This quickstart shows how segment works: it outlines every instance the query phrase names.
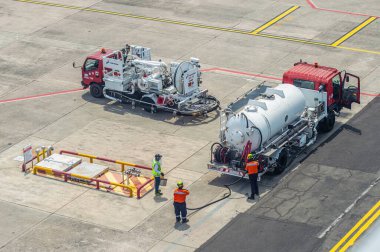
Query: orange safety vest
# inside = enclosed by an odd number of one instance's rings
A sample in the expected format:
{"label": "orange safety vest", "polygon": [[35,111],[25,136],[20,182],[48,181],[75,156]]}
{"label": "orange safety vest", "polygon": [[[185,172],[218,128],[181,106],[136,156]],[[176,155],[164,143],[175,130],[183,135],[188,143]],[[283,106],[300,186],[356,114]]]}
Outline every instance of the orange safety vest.
{"label": "orange safety vest", "polygon": [[252,174],[256,174],[258,173],[259,163],[256,161],[253,161],[246,163],[245,171],[246,170],[250,176]]}
{"label": "orange safety vest", "polygon": [[189,191],[185,189],[180,189],[178,188],[174,190],[174,202],[181,203],[182,203],[186,201],[186,196],[190,194],[190,192]]}

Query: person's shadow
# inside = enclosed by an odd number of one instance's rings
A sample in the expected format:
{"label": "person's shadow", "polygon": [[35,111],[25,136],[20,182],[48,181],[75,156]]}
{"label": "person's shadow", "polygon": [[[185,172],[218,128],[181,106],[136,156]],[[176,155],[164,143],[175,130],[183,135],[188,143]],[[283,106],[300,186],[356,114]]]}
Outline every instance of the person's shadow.
{"label": "person's shadow", "polygon": [[168,198],[160,196],[155,196],[154,199],[154,201],[160,203],[158,202],[163,202],[168,200]]}
{"label": "person's shadow", "polygon": [[184,223],[176,222],[174,226],[175,229],[180,231],[184,231],[190,228],[190,226],[186,223]]}

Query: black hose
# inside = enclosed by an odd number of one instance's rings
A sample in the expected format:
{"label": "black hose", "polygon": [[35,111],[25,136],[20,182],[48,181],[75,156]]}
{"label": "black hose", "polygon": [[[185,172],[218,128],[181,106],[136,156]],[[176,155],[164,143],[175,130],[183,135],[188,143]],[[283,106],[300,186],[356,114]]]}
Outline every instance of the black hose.
{"label": "black hose", "polygon": [[221,201],[230,197],[232,192],[231,191],[230,186],[231,186],[237,183],[243,179],[246,174],[247,173],[243,173],[243,176],[238,179],[235,181],[229,184],[225,184],[224,186],[228,189],[229,192],[223,196],[223,197],[219,199],[208,203],[202,206],[195,208],[185,208],[188,210],[195,210],[197,211],[207,207],[211,205]]}

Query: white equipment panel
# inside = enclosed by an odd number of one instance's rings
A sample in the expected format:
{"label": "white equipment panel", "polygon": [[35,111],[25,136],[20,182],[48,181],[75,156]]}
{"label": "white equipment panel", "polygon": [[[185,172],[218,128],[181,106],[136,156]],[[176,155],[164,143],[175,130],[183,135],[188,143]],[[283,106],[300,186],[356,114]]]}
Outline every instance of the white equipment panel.
{"label": "white equipment panel", "polygon": [[109,168],[106,166],[101,165],[92,163],[83,162],[69,171],[71,172],[69,173],[87,177],[94,178],[101,176],[103,174],[108,171]]}
{"label": "white equipment panel", "polygon": [[80,158],[69,156],[54,153],[40,162],[35,165],[37,166],[47,168],[59,171],[65,172],[76,166],[81,163],[82,159]]}

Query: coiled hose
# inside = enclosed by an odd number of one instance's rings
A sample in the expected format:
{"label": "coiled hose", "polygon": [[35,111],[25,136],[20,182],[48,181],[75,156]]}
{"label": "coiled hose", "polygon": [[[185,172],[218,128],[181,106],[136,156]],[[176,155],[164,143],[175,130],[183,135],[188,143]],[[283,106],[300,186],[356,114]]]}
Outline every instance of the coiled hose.
{"label": "coiled hose", "polygon": [[230,197],[232,193],[230,187],[231,186],[237,183],[243,179],[246,174],[245,171],[242,176],[243,177],[241,177],[235,181],[229,184],[225,184],[224,186],[228,189],[228,193],[223,196],[223,197],[219,199],[208,203],[202,206],[195,208],[185,208],[188,210],[193,210],[197,211],[207,207],[211,205],[221,201]]}

